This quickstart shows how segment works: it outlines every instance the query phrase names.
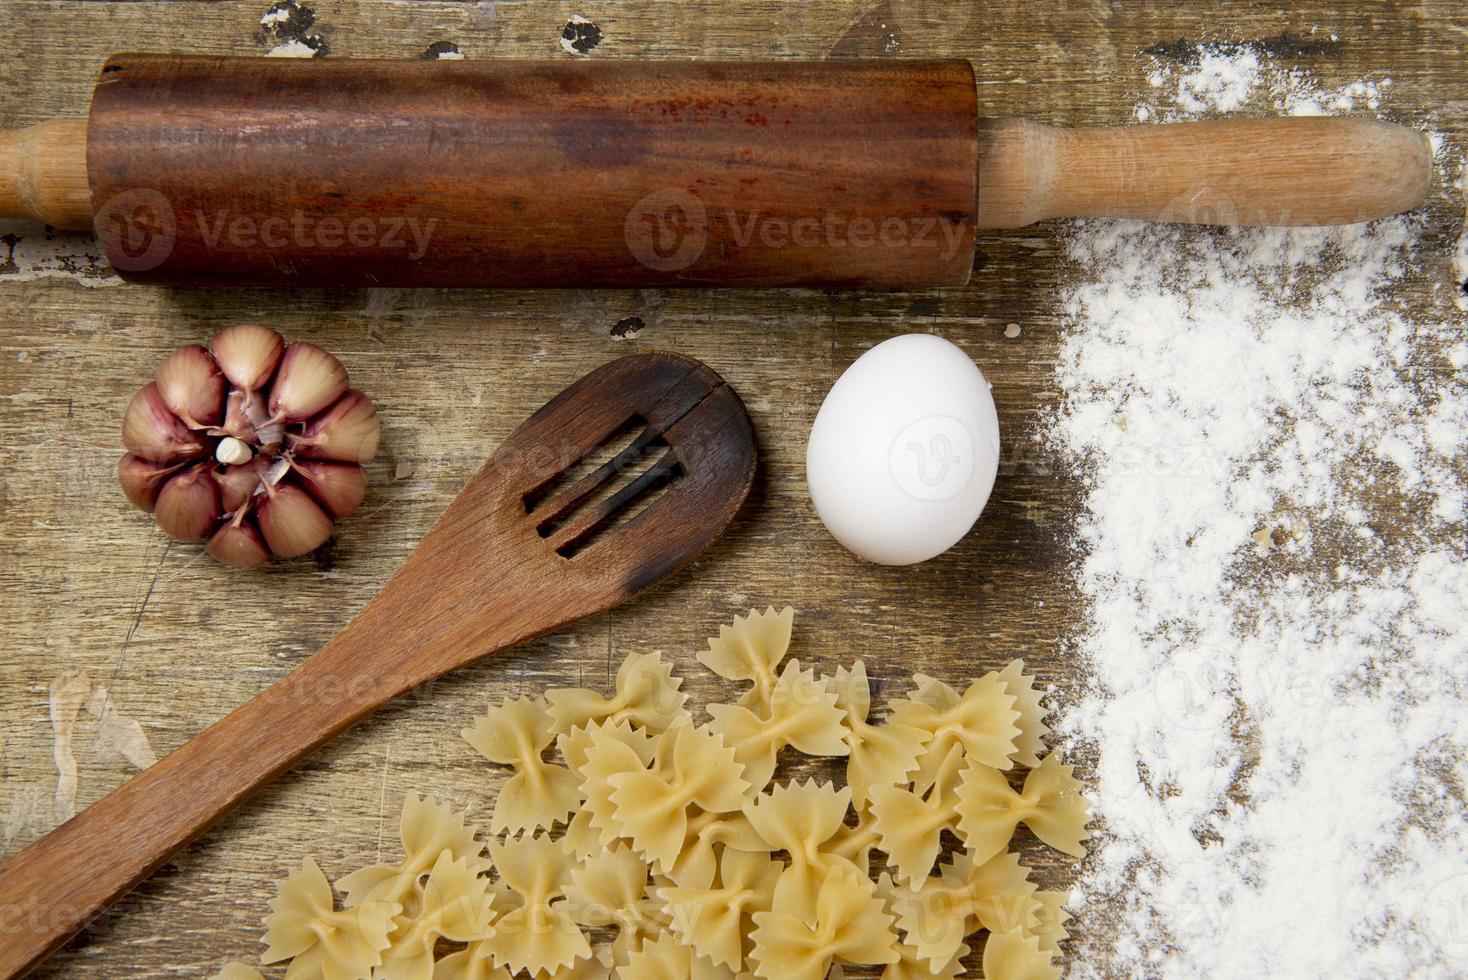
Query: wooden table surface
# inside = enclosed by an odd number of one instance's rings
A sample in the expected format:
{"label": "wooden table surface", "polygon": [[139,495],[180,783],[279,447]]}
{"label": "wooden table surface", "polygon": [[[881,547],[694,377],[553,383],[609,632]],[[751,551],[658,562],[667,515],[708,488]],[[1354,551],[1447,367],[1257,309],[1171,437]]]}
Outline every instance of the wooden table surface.
{"label": "wooden table surface", "polygon": [[[967,288],[918,292],[584,291],[533,292],[181,290],[124,287],[108,276],[88,238],[58,238],[18,225],[0,231],[0,636],[0,806],[5,854],[52,828],[69,792],[57,779],[66,750],[53,731],[49,692],[107,690],[115,713],[102,725],[83,707],[72,734],[78,809],[118,786],[132,769],[111,747],[134,719],[154,752],[163,755],[292,669],[365,604],[495,445],[531,410],[595,365],[626,352],[665,346],[705,359],[739,388],[755,419],[764,457],[755,496],[732,532],[689,572],[632,604],[449,678],[349,733],[222,823],[42,969],[39,975],[111,978],[208,974],[229,958],[253,959],[273,880],[310,853],[334,876],[391,853],[402,794],[427,791],[485,817],[499,779],[456,734],[489,699],[555,684],[603,682],[625,652],[662,649],[676,659],[698,701],[720,690],[693,658],[709,632],[749,606],[794,605],[797,654],[827,667],[863,656],[886,694],[917,669],[958,683],[1022,655],[1062,702],[1088,680],[1065,642],[1085,614],[1073,583],[1082,480],[1035,439],[1058,398],[1054,382],[1064,224],[981,238],[976,274]],[[341,57],[414,57],[445,41],[470,58],[790,58],[967,56],[978,65],[982,111],[1072,125],[1127,123],[1155,65],[1191,54],[1199,40],[1250,42],[1280,65],[1307,68],[1326,86],[1391,77],[1390,115],[1441,132],[1460,156],[1468,123],[1468,10],[1456,1],[1330,3],[1295,12],[1264,2],[1156,4],[951,0],[636,0],[435,2],[316,0],[266,37],[266,2],[68,2],[8,0],[0,8],[0,127],[84,113],[94,73],[108,52],[124,50],[257,54],[293,39]],[[119,420],[128,397],[170,349],[247,319],[337,351],[385,420],[367,501],[325,552],[250,574],[222,568],[193,546],[172,544],[115,489]],[[1006,457],[994,497],[978,528],[955,550],[923,566],[891,570],[860,563],[823,532],[802,480],[804,439],[825,392],[848,363],[879,340],[903,331],[933,331],[964,347],[990,376],[1002,420]],[[1426,267],[1407,295],[1442,283],[1463,205],[1442,190],[1434,197]],[[589,55],[563,51],[562,28],[578,13],[595,24]],[[1063,887],[1075,866],[1042,861],[1041,881]],[[1079,910],[1081,931],[1105,929],[1105,909]]]}

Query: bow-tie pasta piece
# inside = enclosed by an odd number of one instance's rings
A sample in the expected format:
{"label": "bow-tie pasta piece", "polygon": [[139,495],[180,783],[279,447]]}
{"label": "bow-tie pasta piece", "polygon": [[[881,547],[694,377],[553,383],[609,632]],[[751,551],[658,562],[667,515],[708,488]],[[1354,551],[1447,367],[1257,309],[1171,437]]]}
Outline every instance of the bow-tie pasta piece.
{"label": "bow-tie pasta piece", "polygon": [[748,786],[733,752],[714,731],[685,724],[664,733],[651,771],[618,772],[608,777],[612,789],[613,818],[620,836],[627,837],[648,860],[667,867],[675,863],[687,837],[690,805],[715,814],[741,810]]}
{"label": "bow-tie pasta piece", "polygon": [[1034,677],[1024,674],[1024,660],[1013,660],[998,673],[1008,692],[1015,697],[1014,707],[1020,714],[1017,725],[1021,731],[1015,740],[1016,751],[1013,761],[1020,766],[1029,768],[1038,767],[1041,755],[1045,750],[1044,738],[1050,731],[1044,720],[1047,713],[1040,691],[1036,690]]}
{"label": "bow-tie pasta piece", "polygon": [[794,611],[790,606],[776,613],[772,606],[762,613],[752,611],[745,617],[735,617],[732,625],[721,626],[719,636],[708,640],[708,649],[698,655],[699,661],[719,676],[728,680],[752,683],[737,702],[743,706],[757,711],[769,707],[769,699],[776,682],[778,665],[788,651],[792,634]]}
{"label": "bow-tie pasta piece", "polygon": [[[905,941],[899,941],[896,947],[898,959],[884,968],[880,980],[954,980],[964,974],[962,959],[971,951],[967,945],[961,945],[953,957],[946,963],[934,964],[922,957],[916,947]],[[897,917],[901,902],[911,901],[911,892],[895,883],[890,874],[882,873],[877,880],[876,893],[884,902],[889,913]]]}
{"label": "bow-tie pasta piece", "polygon": [[595,831],[598,847],[609,847],[623,835],[612,799],[615,787],[611,779],[618,774],[645,772],[652,763],[662,740],[638,739],[630,727],[602,722],[589,725],[584,731],[585,747],[577,751],[585,758],[577,770],[583,797],[582,812],[586,817],[587,831],[580,828],[579,819],[571,821],[576,830],[568,845],[583,857],[590,831]]}
{"label": "bow-tie pasta piece", "polygon": [[378,864],[361,869],[339,880],[336,887],[343,892],[347,906],[359,906],[372,901],[395,902],[406,906],[416,899],[421,878],[430,872],[441,853],[447,850],[453,858],[469,861],[477,874],[488,869],[488,861],[483,858],[483,846],[477,838],[477,830],[466,822],[466,814],[456,814],[448,804],[410,793],[405,796],[399,829],[405,857],[396,864]]}
{"label": "bow-tie pasta piece", "polygon": [[965,771],[957,791],[958,831],[973,860],[981,862],[1005,850],[1018,823],[1024,822],[1045,844],[1076,857],[1085,857],[1086,826],[1090,810],[1070,767],[1052,753],[1027,775],[1023,790],[1017,793],[1001,773],[982,765],[970,764]]}
{"label": "bow-tie pasta piece", "polygon": [[576,863],[565,849],[545,836],[527,836],[499,841],[490,840],[489,849],[501,880],[513,893],[519,904],[496,921],[492,952],[494,963],[516,973],[523,970],[534,973],[559,971],[591,956],[590,944],[564,906],[563,889]]}
{"label": "bow-tie pasta piece", "polygon": [[392,945],[384,954],[382,964],[373,975],[378,980],[432,980],[435,950],[440,939],[458,943],[478,942],[489,938],[495,931],[492,925],[495,912],[488,878],[478,877],[478,867],[463,859],[454,860],[447,850],[439,856],[423,886],[420,910],[394,934]]}
{"label": "bow-tie pasta piece", "polygon": [[774,786],[770,792],[745,805],[744,812],[750,823],[771,850],[782,850],[788,853],[791,862],[778,879],[773,898],[776,907],[793,914],[812,911],[823,882],[833,874],[853,870],[864,876],[866,871],[833,851],[832,844],[842,833],[850,799],[850,788],[837,789],[831,784],[809,782]]}
{"label": "bow-tie pasta piece", "polygon": [[859,811],[866,807],[873,786],[890,786],[907,781],[908,775],[916,769],[924,747],[932,735],[922,729],[892,722],[882,725],[870,724],[870,687],[863,660],[857,660],[850,670],[839,668],[831,683],[837,698],[836,704],[845,714],[850,751],[847,769],[847,781],[852,791],[852,803]]}
{"label": "bow-tie pasta piece", "polygon": [[602,852],[580,867],[573,870],[565,891],[567,909],[576,923],[594,929],[615,927],[618,935],[612,946],[613,962],[619,966],[626,963],[629,954],[641,948],[647,938],[660,933],[668,922],[658,902],[647,897],[649,865],[626,845],[620,844]]}
{"label": "bow-tie pasta piece", "polygon": [[567,820],[577,808],[580,798],[577,778],[568,768],[543,761],[542,754],[551,744],[554,734],[544,698],[505,699],[499,706],[493,706],[462,734],[472,747],[489,761],[512,768],[514,773],[501,788],[491,820],[491,829],[495,834],[507,831],[516,833],[550,827],[555,822]]}
{"label": "bow-tie pasta piece", "polygon": [[986,980],[1059,980],[1062,971],[1053,963],[1053,954],[1041,948],[1039,940],[1034,936],[1015,930],[1010,932],[992,933],[988,938],[983,957],[983,972]]}
{"label": "bow-tie pasta piece", "polygon": [[744,778],[757,790],[765,788],[775,770],[779,751],[787,745],[808,756],[844,756],[850,753],[846,742],[845,714],[836,704],[836,695],[809,670],[802,670],[798,660],[791,660],[780,674],[769,696],[768,708],[758,712],[739,705],[711,704],[707,709],[713,720],[710,725],[734,751],[736,759],[744,766]]}
{"label": "bow-tie pasta piece", "polygon": [[655,732],[661,732],[689,716],[684,707],[688,695],[679,691],[682,681],[673,675],[671,665],[664,662],[659,652],[632,655],[627,656],[616,675],[614,696],[606,698],[594,691],[583,688],[550,689],[546,693],[550,715],[556,732],[565,734],[592,721],[627,721]]}
{"label": "bow-tie pasta piece", "polygon": [[1032,932],[1037,927],[1035,895],[1038,886],[1028,880],[1028,871],[1011,852],[977,866],[961,852],[943,867],[940,877],[924,879],[917,890],[900,887],[891,894],[891,904],[906,942],[916,950],[919,957],[934,966],[949,963],[960,952],[964,939],[981,927],[994,932],[1022,929]]}
{"label": "bow-tie pasta piece", "polygon": [[992,672],[973,682],[960,696],[947,685],[921,675],[914,676],[918,687],[909,697],[892,703],[890,722],[921,729],[931,736],[918,767],[917,785],[924,788],[931,783],[934,772],[943,764],[953,744],[962,745],[967,757],[996,769],[1006,770],[1012,767],[1018,737],[1020,713],[1015,707],[1016,699],[998,674]]}
{"label": "bow-tie pasta piece", "polygon": [[942,849],[941,832],[953,829],[957,819],[958,790],[963,760],[962,745],[952,744],[943,765],[934,774],[934,782],[924,790],[912,789],[905,786],[886,786],[873,788],[870,808],[873,824],[880,841],[879,845],[903,878],[917,883],[929,875]]}
{"label": "bow-tie pasta piece", "polygon": [[813,915],[801,910],[787,911],[778,898],[770,911],[755,913],[752,959],[755,976],[768,980],[822,980],[835,961],[866,965],[893,963],[898,957],[892,916],[887,913],[869,878],[850,866],[838,866],[825,876],[815,902]]}
{"label": "bow-tie pasta piece", "polygon": [[264,922],[267,930],[263,942],[268,946],[260,961],[267,964],[293,959],[290,970],[292,976],[320,976],[328,980],[353,980],[370,975],[383,961],[383,952],[389,948],[394,917],[402,910],[396,903],[374,902],[337,912],[332,888],[316,862],[308,857],[301,866],[277,885],[277,897],[270,902],[271,913]]}
{"label": "bow-tie pasta piece", "polygon": [[570,731],[557,736],[556,745],[568,767],[581,779],[586,779],[585,767],[589,751],[598,739],[608,739],[621,742],[632,749],[645,766],[650,764],[655,754],[656,742],[654,734],[625,720],[600,720],[573,727]]}
{"label": "bow-tie pasta piece", "polygon": [[737,973],[745,968],[746,947],[754,913],[770,910],[775,885],[782,871],[782,865],[764,853],[739,851],[726,847],[719,858],[717,883],[707,888],[666,887],[658,889],[657,894],[666,905],[670,931],[699,956]]}

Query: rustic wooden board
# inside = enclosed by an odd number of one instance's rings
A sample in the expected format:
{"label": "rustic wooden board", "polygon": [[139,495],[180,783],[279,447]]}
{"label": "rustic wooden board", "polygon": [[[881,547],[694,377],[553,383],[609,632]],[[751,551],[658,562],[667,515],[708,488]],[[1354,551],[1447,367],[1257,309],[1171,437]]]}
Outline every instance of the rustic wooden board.
{"label": "rustic wooden board", "polygon": [[[0,630],[9,642],[0,664],[0,814],[8,853],[52,827],[56,775],[47,688],[64,671],[84,671],[166,753],[306,658],[366,602],[502,437],[543,401],[595,365],[627,351],[667,346],[706,360],[739,388],[755,417],[764,468],[747,514],[698,566],[643,600],[446,680],[353,731],[231,817],[41,971],[43,976],[205,976],[228,958],[252,958],[274,878],[311,852],[335,875],[390,853],[402,794],[425,790],[485,815],[499,779],[456,735],[488,698],[560,684],[604,681],[625,651],[663,649],[677,661],[698,701],[718,691],[692,657],[716,625],[752,605],[794,604],[798,655],[827,667],[860,655],[887,692],[917,669],[959,682],[1021,654],[1062,701],[1087,680],[1065,642],[1085,616],[1072,584],[1082,480],[1035,440],[1054,404],[1062,225],[984,238],[974,279],[966,289],[906,293],[586,291],[531,292],[162,290],[108,284],[81,240],[53,245],[59,276],[30,280],[4,256],[39,243],[0,237],[0,589]],[[301,37],[319,36],[334,56],[416,57],[437,41],[454,41],[467,57],[565,57],[559,37],[571,14],[587,15],[603,36],[589,57],[972,57],[979,69],[981,107],[1063,124],[1126,123],[1156,59],[1183,56],[1198,39],[1253,41],[1284,64],[1311,68],[1325,85],[1390,76],[1393,114],[1442,133],[1460,156],[1468,123],[1468,16],[1451,0],[1404,5],[1336,2],[1297,12],[1260,2],[1153,4],[811,0],[460,3],[321,0]],[[112,484],[124,403],[167,351],[248,318],[336,350],[385,418],[384,443],[367,502],[325,554],[248,575],[221,568],[192,547],[168,545],[147,518],[127,509]],[[992,379],[1008,452],[995,498],[977,530],[950,554],[916,569],[875,569],[848,556],[820,528],[803,488],[803,440],[826,389],[857,354],[895,332],[932,330],[965,347]],[[257,54],[284,39],[260,36],[265,2],[6,2],[0,16],[9,51],[0,65],[0,126],[82,112],[96,67],[115,49]],[[1447,251],[1460,226],[1462,205],[1443,192],[1434,199],[1425,268],[1410,293],[1424,300],[1447,280]],[[97,724],[84,710],[74,736],[81,807],[120,784],[129,769],[93,751]],[[1062,887],[1075,868],[1041,858],[1041,880]],[[1104,910],[1086,910],[1080,929],[1104,928]],[[617,323],[640,316],[641,332],[619,339]]]}

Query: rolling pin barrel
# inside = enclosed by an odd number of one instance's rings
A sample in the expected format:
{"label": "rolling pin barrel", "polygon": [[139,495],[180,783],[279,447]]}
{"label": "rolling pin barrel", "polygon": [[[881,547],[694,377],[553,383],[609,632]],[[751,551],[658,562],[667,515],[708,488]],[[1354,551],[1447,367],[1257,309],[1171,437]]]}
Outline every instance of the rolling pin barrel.
{"label": "rolling pin barrel", "polygon": [[1109,217],[1226,225],[1331,225],[1375,219],[1417,207],[1430,190],[1432,167],[1427,139],[1408,128],[1365,118],[1234,119],[1111,129],[1060,129],[1015,119],[979,120],[972,69],[966,61],[794,62],[409,62],[121,55],[103,67],[88,123],[63,120],[0,136],[0,216],[38,218],[63,228],[94,228],[109,261],[126,280],[167,284],[564,287],[721,286],[915,287],[961,285],[970,277],[976,229],[1018,227],[1052,217]]}
{"label": "rolling pin barrel", "polygon": [[965,283],[972,267],[977,159],[976,86],[967,62],[883,61],[833,67],[820,63],[613,62],[609,63],[319,61],[128,55],[113,58],[102,72],[91,110],[88,153],[97,230],[109,259],[125,277],[141,282],[399,286],[952,285]]}

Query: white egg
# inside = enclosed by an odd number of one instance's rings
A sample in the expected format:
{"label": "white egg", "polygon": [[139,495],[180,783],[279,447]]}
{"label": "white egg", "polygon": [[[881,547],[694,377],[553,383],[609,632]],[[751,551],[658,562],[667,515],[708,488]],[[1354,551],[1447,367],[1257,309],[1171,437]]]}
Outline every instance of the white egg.
{"label": "white egg", "polygon": [[980,369],[959,347],[935,335],[913,334],[888,339],[858,358],[835,383],[816,416],[807,448],[806,471],[809,490],[819,517],[836,540],[858,556],[887,566],[924,562],[948,550],[974,526],[990,496],[997,473],[1000,449],[998,418],[989,386]]}

